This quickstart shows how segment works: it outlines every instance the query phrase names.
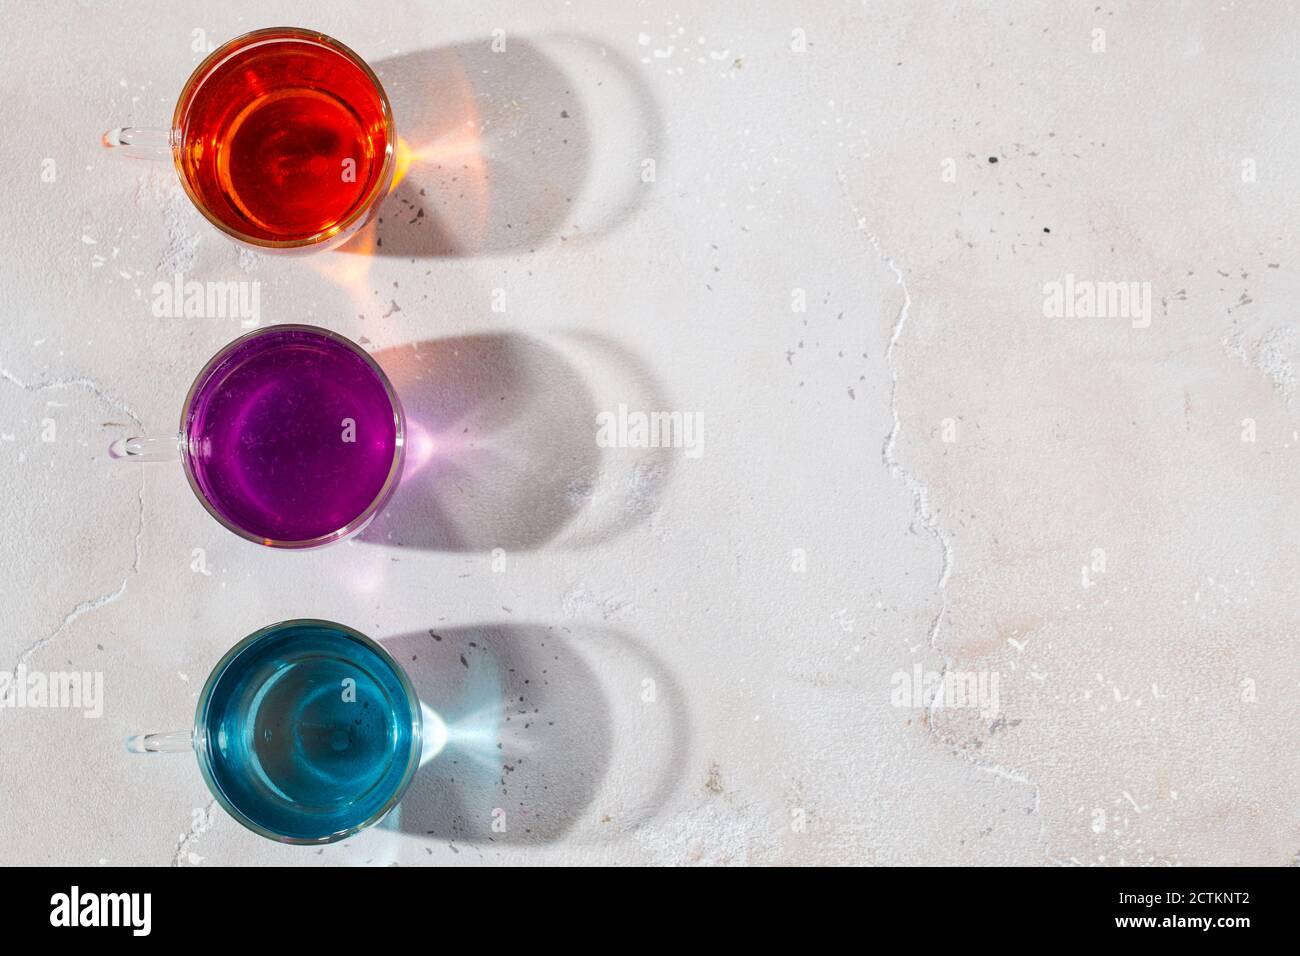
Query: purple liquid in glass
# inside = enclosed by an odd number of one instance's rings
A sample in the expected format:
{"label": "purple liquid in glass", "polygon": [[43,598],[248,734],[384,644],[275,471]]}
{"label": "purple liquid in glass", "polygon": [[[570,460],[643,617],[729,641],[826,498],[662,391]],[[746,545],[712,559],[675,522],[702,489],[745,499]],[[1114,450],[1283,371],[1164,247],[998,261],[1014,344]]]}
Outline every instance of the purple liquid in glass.
{"label": "purple liquid in glass", "polygon": [[308,326],[273,326],[240,339],[217,355],[193,386],[182,426],[187,439],[186,463],[194,488],[219,518],[239,532],[267,544],[298,545],[318,543],[357,529],[359,518],[372,516],[395,486],[401,462],[401,412],[383,374],[361,350],[342,337]]}

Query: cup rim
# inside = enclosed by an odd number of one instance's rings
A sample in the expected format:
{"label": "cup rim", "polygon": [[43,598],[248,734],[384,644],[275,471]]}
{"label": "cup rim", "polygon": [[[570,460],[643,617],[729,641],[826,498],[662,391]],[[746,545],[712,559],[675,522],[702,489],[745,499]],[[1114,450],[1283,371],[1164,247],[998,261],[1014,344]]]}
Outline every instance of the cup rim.
{"label": "cup rim", "polygon": [[[396,132],[391,105],[381,81],[364,59],[343,43],[319,31],[295,27],[268,27],[242,34],[220,45],[199,63],[182,88],[173,113],[172,128],[174,132],[173,161],[184,191],[201,214],[220,231],[238,241],[260,249],[288,250],[315,248],[340,236],[345,236],[362,224],[389,189],[396,165]],[[230,226],[214,215],[191,185],[182,164],[181,122],[183,112],[198,86],[236,47],[247,48],[250,44],[282,39],[295,39],[313,42],[337,52],[360,68],[378,92],[383,114],[386,141],[383,168],[366,197],[348,217],[330,228],[299,239],[275,240],[252,236]]]}
{"label": "cup rim", "polygon": [[[404,465],[405,451],[405,416],[400,400],[389,378],[371,355],[347,337],[322,327],[297,323],[283,323],[264,326],[242,334],[218,350],[205,364],[193,380],[182,406],[179,429],[182,466],[191,489],[207,512],[226,529],[246,540],[268,547],[285,550],[304,550],[324,546],[349,537],[363,530],[385,505],[398,485]],[[343,345],[363,360],[376,375],[383,386],[393,411],[395,432],[393,460],[384,483],[366,509],[350,522],[332,532],[304,540],[285,540],[262,537],[239,527],[217,511],[202,490],[194,473],[188,423],[194,400],[214,369],[234,351],[249,340],[271,333],[295,331],[319,335]]]}
{"label": "cup rim", "polygon": [[[200,770],[206,784],[216,800],[240,824],[261,836],[283,843],[297,845],[325,845],[344,839],[379,822],[400,802],[419,767],[423,743],[423,718],[419,699],[407,672],[380,643],[355,629],[334,621],[311,618],[301,618],[282,621],[262,627],[242,639],[228,650],[211,671],[198,698],[194,721],[194,742]],[[412,725],[411,747],[403,777],[388,800],[364,821],[345,829],[314,838],[290,836],[270,830],[250,818],[230,801],[216,781],[209,766],[211,754],[206,725],[205,714],[212,692],[232,661],[253,644],[283,629],[298,626],[318,626],[340,631],[376,653],[389,664],[406,694]]]}

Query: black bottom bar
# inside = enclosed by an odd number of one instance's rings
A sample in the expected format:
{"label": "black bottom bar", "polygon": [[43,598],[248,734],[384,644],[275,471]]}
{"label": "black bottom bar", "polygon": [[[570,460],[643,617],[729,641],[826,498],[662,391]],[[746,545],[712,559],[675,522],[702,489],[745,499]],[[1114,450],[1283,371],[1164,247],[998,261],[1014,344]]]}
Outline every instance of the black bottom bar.
{"label": "black bottom bar", "polygon": [[[921,941],[937,933],[976,934],[990,942],[1020,940],[1025,931],[1054,932],[1044,939],[1185,942],[1195,937],[1228,946],[1239,940],[1259,942],[1295,932],[1297,869],[885,869],[867,871],[726,875],[605,873],[595,889],[588,874],[505,874],[489,870],[415,871],[408,869],[198,869],[177,870],[8,870],[12,887],[4,911],[6,932],[76,933],[83,944],[93,938],[231,941],[248,939],[337,944],[350,938],[379,945],[387,932],[400,924],[431,944],[439,931],[480,917],[485,925],[564,926],[566,938],[590,919],[593,931],[613,917],[657,926],[665,943],[695,918],[724,919],[736,931],[760,929],[769,922],[796,921],[802,934],[850,932],[863,941],[904,930]],[[708,879],[707,890],[697,883],[683,894],[680,880]],[[646,879],[658,885],[647,893]]]}

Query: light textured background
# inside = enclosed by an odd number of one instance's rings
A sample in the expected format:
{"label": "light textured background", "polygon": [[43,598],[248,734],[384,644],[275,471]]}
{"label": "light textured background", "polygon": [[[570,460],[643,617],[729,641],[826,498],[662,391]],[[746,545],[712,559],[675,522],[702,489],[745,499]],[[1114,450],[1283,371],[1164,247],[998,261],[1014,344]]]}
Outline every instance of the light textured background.
{"label": "light textured background", "polygon": [[[0,339],[2,666],[103,671],[106,703],[100,720],[61,710],[0,710],[0,856],[8,864],[744,863],[1291,864],[1300,850],[1297,437],[1297,176],[1300,10],[1274,3],[993,4],[329,3],[265,3],[2,4],[0,203],[5,320]],[[363,540],[307,554],[271,553],[227,534],[197,504],[177,465],[129,466],[106,459],[108,442],[137,428],[166,435],[197,367],[240,330],[235,320],[154,318],[150,286],[180,270],[189,278],[260,282],[262,321],[315,321],[364,342],[390,370],[437,450]],[[295,616],[333,617],[386,641],[436,709],[500,727],[487,745],[441,754],[384,826],[320,851],[259,840],[214,809],[192,758],[126,755],[128,733],[185,727],[204,677],[229,644],[266,623]],[[417,161],[385,209],[384,246],[291,260],[242,255],[191,210],[169,167],[108,156],[97,144],[105,127],[164,123],[199,53],[193,45],[284,22],[314,27],[346,41],[381,72]],[[705,452],[597,448],[594,416],[619,404],[702,414]],[[1155,316],[1144,330],[1121,318],[1045,319],[1042,285],[1065,277],[1151,283]],[[915,667],[999,675],[1000,714],[892,706],[892,676]],[[1106,570],[1081,574],[1101,548]]]}

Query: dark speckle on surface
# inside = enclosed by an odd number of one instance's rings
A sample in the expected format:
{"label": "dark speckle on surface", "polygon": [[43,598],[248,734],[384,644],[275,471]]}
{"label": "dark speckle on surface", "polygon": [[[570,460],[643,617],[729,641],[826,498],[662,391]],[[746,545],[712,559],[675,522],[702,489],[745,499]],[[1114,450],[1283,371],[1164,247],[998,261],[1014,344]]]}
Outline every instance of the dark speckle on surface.
{"label": "dark speckle on surface", "polygon": [[998,158],[995,156],[989,156],[987,161],[991,164],[995,164],[998,162]]}

